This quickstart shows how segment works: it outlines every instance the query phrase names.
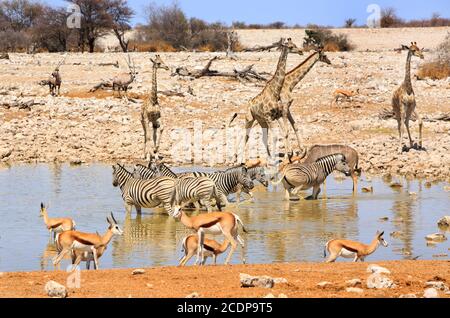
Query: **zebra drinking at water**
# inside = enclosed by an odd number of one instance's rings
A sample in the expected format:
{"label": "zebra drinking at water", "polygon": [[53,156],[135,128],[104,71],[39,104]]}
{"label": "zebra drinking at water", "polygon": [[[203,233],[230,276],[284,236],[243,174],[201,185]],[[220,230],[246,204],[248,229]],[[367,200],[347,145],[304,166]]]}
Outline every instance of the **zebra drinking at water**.
{"label": "zebra drinking at water", "polygon": [[[248,173],[248,175],[252,181],[256,181],[260,182],[263,186],[268,187],[269,182],[268,181],[265,174],[265,170],[264,167],[252,167],[247,169]],[[244,187],[242,184],[238,184],[234,190],[232,191],[236,193],[236,199],[237,203],[240,203],[240,197],[242,192],[247,193],[253,199],[253,195],[249,188]],[[243,166],[240,166],[236,167],[230,168],[224,171],[225,172],[238,168]]]}
{"label": "zebra drinking at water", "polygon": [[171,204],[172,194],[175,187],[175,179],[167,177],[157,177],[150,180],[145,180],[133,178],[133,175],[122,166],[118,164],[113,166],[113,186],[119,186],[121,190],[127,214],[131,212],[134,205],[138,214],[141,214],[141,208],[153,208],[162,204],[165,210],[169,215],[173,215]]}
{"label": "zebra drinking at water", "polygon": [[175,189],[172,196],[171,204],[174,214],[177,215],[183,204],[193,203],[198,211],[200,208],[200,203],[206,206],[208,212],[212,212],[212,199],[214,199],[220,212],[221,210],[221,200],[219,192],[214,181],[207,177],[194,177],[190,178],[182,178],[176,180]]}
{"label": "zebra drinking at water", "polygon": [[281,179],[273,184],[278,184],[282,182],[286,191],[286,199],[290,199],[291,190],[294,189],[291,193],[296,194],[302,190],[306,190],[313,187],[313,194],[305,199],[317,199],[318,195],[320,192],[320,187],[329,174],[334,170],[342,172],[348,176],[350,175],[350,168],[343,154],[334,154],[322,158],[311,164],[298,164],[298,163],[286,165],[283,170]]}

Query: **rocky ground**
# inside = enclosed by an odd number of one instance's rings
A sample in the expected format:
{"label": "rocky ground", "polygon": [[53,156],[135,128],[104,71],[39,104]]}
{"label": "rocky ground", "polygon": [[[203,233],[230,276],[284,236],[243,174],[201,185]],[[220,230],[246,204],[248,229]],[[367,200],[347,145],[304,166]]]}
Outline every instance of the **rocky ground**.
{"label": "rocky ground", "polygon": [[[378,263],[376,267],[369,263],[336,263],[332,264],[310,263],[219,266],[162,267],[134,270],[130,269],[89,271],[82,271],[79,276],[79,280],[70,279],[69,274],[61,271],[41,272],[0,273],[0,297],[43,297],[63,295],[71,298],[86,297],[157,297],[169,297],[182,298],[186,297],[239,298],[283,297],[296,298],[355,297],[386,298],[409,297],[418,298],[449,297],[450,266],[448,261],[395,261]],[[63,285],[52,283],[48,284],[49,280]]]}
{"label": "rocky ground", "polygon": [[[70,53],[61,69],[63,84],[60,98],[49,96],[48,88],[39,86],[38,82],[46,77],[64,56],[57,54],[11,54],[11,60],[0,60],[0,135],[0,166],[22,163],[45,162],[66,162],[79,163],[120,161],[129,163],[141,161],[143,156],[143,132],[140,120],[141,103],[151,86],[151,53],[131,53],[139,73],[129,95],[133,101],[113,97],[112,91],[100,91],[89,93],[90,89],[104,79],[109,79],[127,68],[122,53],[76,54]],[[360,165],[367,174],[385,173],[437,180],[450,180],[450,121],[433,120],[440,115],[450,112],[450,78],[438,81],[413,79],[418,111],[425,119],[423,143],[425,150],[411,150],[400,155],[397,151],[398,139],[396,120],[380,120],[378,115],[385,108],[390,108],[391,94],[403,80],[406,54],[393,52],[391,46],[386,44],[385,49],[366,51],[360,45],[359,50],[348,53],[327,53],[333,65],[317,64],[294,91],[295,100],[291,109],[299,125],[303,145],[338,143],[354,146],[361,155]],[[234,128],[226,130],[226,126],[233,113],[245,114],[245,103],[263,89],[263,82],[248,82],[218,77],[191,78],[171,75],[176,67],[185,66],[192,69],[202,68],[215,53],[161,53],[171,71],[160,71],[158,79],[159,90],[182,96],[159,95],[165,129],[162,142],[162,153],[168,163],[176,165],[187,164],[220,165],[229,164],[237,148],[234,137],[243,133],[243,115],[239,117]],[[256,71],[262,74],[274,72],[279,53],[239,53],[237,61],[224,59],[214,62],[211,68],[222,71],[239,70],[253,64]],[[332,106],[332,92],[339,88],[360,90],[360,95]],[[440,29],[434,33],[424,29],[422,45],[432,49],[445,35]],[[412,59],[412,75],[416,73],[419,65],[432,58],[435,54],[431,51],[425,53],[425,60]],[[307,57],[290,56],[288,62],[289,70]],[[418,124],[414,121],[411,125],[414,140],[418,140]],[[98,64],[117,61],[122,65],[120,69]],[[260,128],[252,131],[252,140],[260,140]],[[371,36],[368,29],[367,42],[378,41],[380,36]],[[203,127],[203,141],[197,143],[198,131]],[[386,34],[393,37],[402,34],[400,30]],[[362,31],[358,29],[357,40]],[[259,153],[264,154],[260,146]]]}

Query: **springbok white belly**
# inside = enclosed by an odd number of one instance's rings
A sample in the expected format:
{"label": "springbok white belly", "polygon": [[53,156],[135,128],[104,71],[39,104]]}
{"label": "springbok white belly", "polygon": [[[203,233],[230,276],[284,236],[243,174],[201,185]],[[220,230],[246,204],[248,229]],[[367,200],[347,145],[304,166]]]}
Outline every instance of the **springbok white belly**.
{"label": "springbok white belly", "polygon": [[205,234],[217,235],[221,235],[223,233],[220,224],[216,223],[216,224],[208,228],[202,228]]}
{"label": "springbok white belly", "polygon": [[72,249],[79,251],[88,252],[88,253],[92,251],[92,245],[88,245],[81,243],[77,241],[74,241],[72,245]]}
{"label": "springbok white belly", "polygon": [[342,248],[340,252],[340,256],[344,257],[345,258],[354,258],[356,255],[356,253],[348,250],[344,248]]}

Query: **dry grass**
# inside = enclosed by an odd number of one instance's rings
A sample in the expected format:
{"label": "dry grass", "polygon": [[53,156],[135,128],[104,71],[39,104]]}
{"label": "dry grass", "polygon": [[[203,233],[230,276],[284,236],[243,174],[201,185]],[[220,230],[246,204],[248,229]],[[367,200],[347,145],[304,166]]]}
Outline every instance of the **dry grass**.
{"label": "dry grass", "polygon": [[438,80],[443,79],[450,77],[450,61],[434,61],[425,64],[421,66],[418,73],[418,77],[421,78],[430,78],[434,80]]}
{"label": "dry grass", "polygon": [[173,46],[166,42],[161,40],[156,40],[158,41],[146,42],[140,42],[134,41],[130,42],[130,48],[137,52],[175,52],[177,51]]}

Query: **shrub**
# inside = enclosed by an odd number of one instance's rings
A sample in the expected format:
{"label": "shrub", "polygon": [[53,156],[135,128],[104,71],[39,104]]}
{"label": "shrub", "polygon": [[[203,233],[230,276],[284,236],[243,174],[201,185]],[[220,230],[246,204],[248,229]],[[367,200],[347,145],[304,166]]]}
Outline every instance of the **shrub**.
{"label": "shrub", "polygon": [[313,47],[323,46],[326,51],[349,51],[354,49],[354,46],[348,41],[347,35],[343,34],[333,34],[331,30],[327,29],[312,29],[308,30],[305,30],[306,35],[303,45],[305,49],[310,49]]}
{"label": "shrub", "polygon": [[443,43],[440,44],[437,49],[437,57],[432,61],[428,63],[423,64],[420,68],[418,74],[418,78],[430,78],[435,80],[438,79],[444,79],[450,76],[450,33],[448,33]]}

